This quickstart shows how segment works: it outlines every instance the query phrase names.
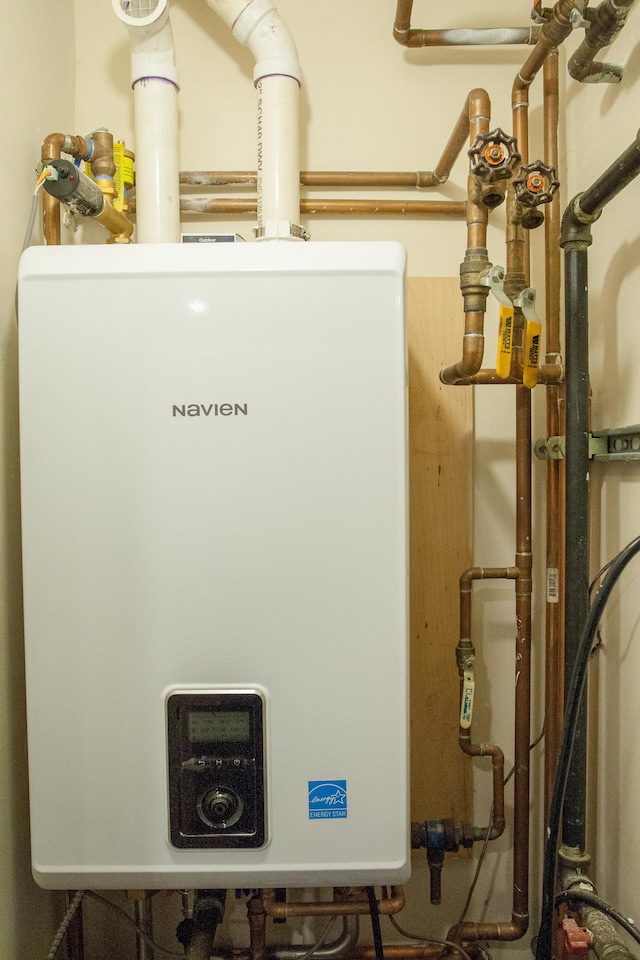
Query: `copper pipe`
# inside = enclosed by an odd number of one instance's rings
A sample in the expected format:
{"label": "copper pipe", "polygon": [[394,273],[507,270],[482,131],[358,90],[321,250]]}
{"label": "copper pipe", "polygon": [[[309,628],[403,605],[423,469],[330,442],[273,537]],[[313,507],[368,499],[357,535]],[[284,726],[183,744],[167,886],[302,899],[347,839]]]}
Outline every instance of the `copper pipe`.
{"label": "copper pipe", "polygon": [[[463,149],[469,133],[469,109],[468,99],[440,158],[433,171],[386,172],[382,171],[300,171],[300,185],[315,187],[349,187],[354,188],[369,187],[419,189],[442,185],[448,179],[453,165]],[[246,186],[254,186],[257,182],[257,173],[253,171],[181,171],[179,177],[179,184],[193,186],[221,186],[225,185]]]}
{"label": "copper pipe", "polygon": [[[379,200],[318,200],[304,199],[300,205],[301,213],[308,215],[345,216],[378,216],[415,217],[435,219],[464,219],[466,210],[466,203],[456,201],[401,201]],[[257,214],[257,200],[232,198],[216,199],[201,197],[183,197],[180,201],[180,213],[191,215],[216,215],[229,214],[234,215]],[[132,199],[129,206],[130,212],[135,213],[135,199]]]}
{"label": "copper pipe", "polygon": [[[490,268],[486,246],[488,215],[487,209],[473,202],[474,180],[469,172],[467,186],[467,247],[464,261],[460,268],[465,320],[462,355],[461,359],[441,371],[440,378],[443,383],[453,384],[476,373],[481,367],[484,354],[484,319],[488,289],[480,285],[481,276]],[[469,140],[472,144],[477,135],[489,131],[491,105],[488,93],[478,88],[471,91],[467,99],[466,108],[468,123]],[[462,114],[458,122],[460,128]]]}
{"label": "copper pipe", "polygon": [[250,943],[249,954],[250,960],[264,960],[266,951],[266,914],[260,894],[254,894],[247,902],[247,911],[250,939]]}
{"label": "copper pipe", "polygon": [[[443,182],[442,175],[432,171],[387,172],[383,171],[300,171],[300,184],[304,186],[319,187],[367,187],[421,189],[438,185]],[[191,186],[255,186],[257,182],[257,175],[255,171],[181,171],[179,177],[180,184]]]}
{"label": "copper pipe", "polygon": [[[82,136],[71,136],[59,133],[52,133],[46,137],[43,142],[41,154],[42,163],[46,165],[51,159],[59,159],[62,151],[74,157],[84,159],[88,157],[90,150],[88,142]],[[59,245],[61,241],[60,214],[58,201],[43,191],[42,202],[43,228],[44,243],[48,245]]]}
{"label": "copper pipe", "polygon": [[[547,580],[545,616],[545,714],[544,795],[545,823],[551,798],[562,730],[564,673],[564,592],[561,578],[564,567],[564,514],[562,508],[562,493],[564,482],[564,466],[561,460],[549,459],[546,464],[546,570]],[[559,243],[561,211],[560,196],[557,194],[548,206],[545,221],[545,245],[546,359],[549,363],[561,360],[560,316],[561,253]],[[554,49],[544,63],[544,124],[545,164],[558,168],[558,146],[559,95],[558,80],[558,52]],[[549,385],[546,398],[546,429],[548,437],[562,435],[560,404],[562,393],[557,385]]]}
{"label": "copper pipe", "polygon": [[[473,375],[466,378],[461,378],[456,381],[455,386],[478,385],[513,385],[521,382],[521,373],[519,378],[513,375],[503,378],[498,375],[495,369],[483,368]],[[538,384],[555,385],[564,384],[565,370],[564,364],[560,363],[540,364],[538,378]],[[549,434],[552,436],[557,434]]]}
{"label": "copper pipe", "polygon": [[[476,655],[471,640],[472,587],[474,581],[480,580],[497,579],[516,580],[520,572],[515,567],[495,568],[473,567],[465,571],[460,578],[460,634],[458,663],[462,682],[466,664],[471,667]],[[493,784],[493,800],[492,821],[489,828],[489,839],[494,840],[501,836],[505,827],[504,780],[504,754],[500,747],[494,744],[480,744],[471,742],[471,728],[459,728],[459,745],[466,754],[473,757],[491,756],[492,762]]]}
{"label": "copper pipe", "polygon": [[[369,914],[370,910],[368,900],[350,900],[318,901],[312,902],[278,903],[275,898],[275,890],[266,887],[262,892],[262,903],[265,911],[268,916],[275,919],[306,916],[340,916]],[[390,895],[378,901],[378,909],[381,914],[394,914],[403,909],[406,901],[403,887],[391,887]],[[334,889],[334,897],[337,895]]]}
{"label": "copper pipe", "polygon": [[[513,876],[512,914],[509,922],[480,923],[466,922],[449,932],[448,938],[463,942],[484,939],[505,941],[517,940],[525,934],[529,921],[528,893],[529,851],[529,798],[531,666],[532,563],[532,515],[531,470],[532,431],[531,414],[531,391],[519,384],[516,389],[516,563],[518,574],[516,582],[516,672],[515,695]],[[512,92],[513,129],[524,164],[528,159],[528,87],[551,51],[570,31],[569,15],[573,6],[569,0],[558,0],[551,20],[543,28],[541,39],[514,82]],[[515,298],[528,282],[529,269],[528,243],[520,235],[520,227],[512,223],[508,228],[506,292],[511,299]]]}
{"label": "copper pipe", "polygon": [[413,0],[398,0],[393,35],[397,42],[404,46],[412,47],[504,44],[535,44],[538,32],[536,28],[494,28],[439,30],[411,29],[410,25]]}

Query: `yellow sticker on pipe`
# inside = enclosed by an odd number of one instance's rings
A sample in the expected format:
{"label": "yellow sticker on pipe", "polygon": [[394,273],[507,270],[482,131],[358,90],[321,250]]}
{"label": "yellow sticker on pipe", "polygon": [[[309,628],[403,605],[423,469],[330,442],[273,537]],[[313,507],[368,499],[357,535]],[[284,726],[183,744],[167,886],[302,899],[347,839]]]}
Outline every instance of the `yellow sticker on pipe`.
{"label": "yellow sticker on pipe", "polygon": [[513,343],[513,325],[514,309],[500,304],[500,320],[496,366],[496,371],[498,376],[505,379],[509,376],[511,367],[511,359]]}
{"label": "yellow sticker on pipe", "polygon": [[531,390],[538,383],[540,341],[541,335],[541,321],[527,320],[525,328],[524,363],[523,374],[523,385]]}
{"label": "yellow sticker on pipe", "polygon": [[122,213],[124,202],[124,145],[121,141],[116,141],[113,146],[113,152],[115,168],[114,180],[115,194],[113,201],[113,207]]}

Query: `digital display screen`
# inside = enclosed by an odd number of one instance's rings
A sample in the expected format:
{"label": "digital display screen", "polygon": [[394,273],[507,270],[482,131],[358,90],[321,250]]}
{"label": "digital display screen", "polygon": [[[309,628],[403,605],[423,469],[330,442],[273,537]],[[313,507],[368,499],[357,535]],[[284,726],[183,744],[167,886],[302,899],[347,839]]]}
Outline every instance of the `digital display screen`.
{"label": "digital display screen", "polygon": [[188,712],[188,738],[190,742],[224,743],[233,742],[246,742],[250,740],[251,734],[251,711],[215,711],[199,710]]}

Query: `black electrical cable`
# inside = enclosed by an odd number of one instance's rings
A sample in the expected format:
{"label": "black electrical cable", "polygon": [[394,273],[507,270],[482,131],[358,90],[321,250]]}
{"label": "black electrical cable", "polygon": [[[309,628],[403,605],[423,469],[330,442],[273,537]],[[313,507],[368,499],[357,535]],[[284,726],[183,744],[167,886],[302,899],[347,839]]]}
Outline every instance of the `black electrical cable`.
{"label": "black electrical cable", "polygon": [[384,960],[384,954],[380,922],[380,916],[374,887],[370,886],[366,888],[371,919],[376,960]]}
{"label": "black electrical cable", "polygon": [[559,894],[555,897],[555,905],[558,906],[563,903],[574,904],[581,904],[592,907],[615,921],[640,945],[640,931],[630,918],[628,918],[623,915],[611,905],[596,895],[586,891],[570,890]]}
{"label": "black electrical cable", "polygon": [[573,745],[591,649],[604,609],[615,584],[630,561],[640,550],[640,537],[637,537],[622,550],[611,563],[590,609],[582,632],[566,701],[564,725],[550,805],[544,860],[541,919],[536,949],[536,960],[548,960],[552,957],[554,898],[557,852],[562,808],[568,777]]}

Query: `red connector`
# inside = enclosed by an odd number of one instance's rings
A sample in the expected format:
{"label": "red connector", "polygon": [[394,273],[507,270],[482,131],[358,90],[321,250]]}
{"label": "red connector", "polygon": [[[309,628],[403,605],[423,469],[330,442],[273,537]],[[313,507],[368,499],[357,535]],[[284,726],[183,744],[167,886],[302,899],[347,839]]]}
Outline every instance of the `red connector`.
{"label": "red connector", "polygon": [[582,957],[587,955],[592,942],[591,933],[585,928],[579,927],[574,919],[570,918],[563,918],[562,923],[564,937],[565,949],[568,957]]}

